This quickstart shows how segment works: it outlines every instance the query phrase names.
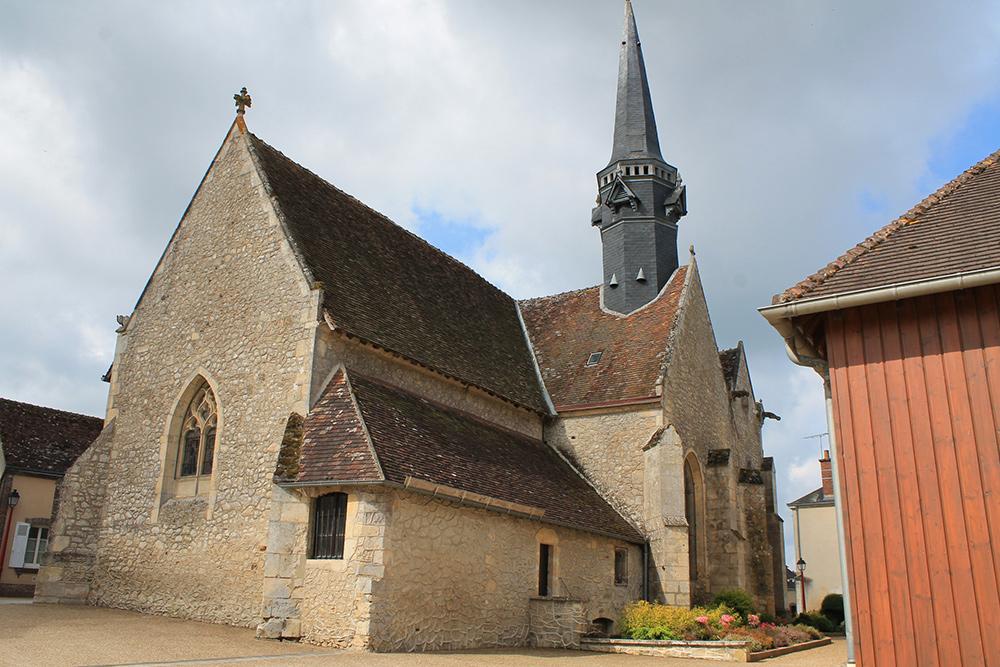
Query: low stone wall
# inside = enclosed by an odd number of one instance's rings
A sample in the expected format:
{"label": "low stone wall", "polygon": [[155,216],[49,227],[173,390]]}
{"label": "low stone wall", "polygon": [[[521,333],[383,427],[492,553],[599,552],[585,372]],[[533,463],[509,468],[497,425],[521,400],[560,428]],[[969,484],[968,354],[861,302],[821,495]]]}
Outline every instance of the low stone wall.
{"label": "low stone wall", "polygon": [[96,557],[98,532],[101,519],[101,510],[104,503],[114,426],[114,420],[106,426],[98,437],[67,471],[60,485],[58,509],[50,533],[48,549],[37,577],[34,592],[35,603],[86,604],[91,592],[94,562]]}
{"label": "low stone wall", "polygon": [[529,600],[529,642],[531,646],[539,648],[580,648],[580,639],[588,627],[584,614],[584,606],[582,601],[568,598],[552,598],[536,597]]}
{"label": "low stone wall", "polygon": [[659,640],[655,641],[620,639],[600,639],[584,638],[580,644],[580,648],[587,651],[668,657],[676,657],[738,662],[747,662],[749,658],[748,642],[742,641],[669,641]]}
{"label": "low stone wall", "polygon": [[736,662],[754,662],[827,645],[831,643],[829,636],[818,640],[757,652],[750,652],[748,641],[675,641],[585,638],[580,641],[579,648],[588,651],[637,655],[677,657]]}

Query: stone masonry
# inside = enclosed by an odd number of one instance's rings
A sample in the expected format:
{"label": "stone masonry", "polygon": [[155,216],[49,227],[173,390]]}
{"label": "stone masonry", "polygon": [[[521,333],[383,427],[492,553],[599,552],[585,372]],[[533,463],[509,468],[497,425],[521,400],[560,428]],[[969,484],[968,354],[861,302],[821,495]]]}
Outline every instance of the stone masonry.
{"label": "stone masonry", "polygon": [[[54,542],[85,532],[94,552],[88,603],[247,626],[258,624],[275,458],[288,413],[307,410],[311,350],[317,324],[317,292],[310,289],[282,232],[249,155],[245,136],[235,124],[191,203],[120,337],[114,365],[108,415],[116,423],[106,442],[108,454],[84,456],[65,483],[64,495],[75,497],[106,466],[107,491],[101,512],[72,512],[72,502],[60,511]],[[214,473],[200,495],[173,498],[163,489],[172,479],[178,435],[169,428],[186,390],[200,378],[208,380],[221,405]],[[49,597],[47,582],[40,591],[40,600]],[[54,570],[43,572],[43,579],[57,578]]]}
{"label": "stone masonry", "polygon": [[57,517],[51,528],[48,550],[44,558],[44,565],[36,581],[35,598],[36,602],[74,604],[82,604],[88,601],[98,546],[97,529],[104,505],[111,445],[115,426],[113,420],[104,429],[97,439],[67,471],[62,481]]}

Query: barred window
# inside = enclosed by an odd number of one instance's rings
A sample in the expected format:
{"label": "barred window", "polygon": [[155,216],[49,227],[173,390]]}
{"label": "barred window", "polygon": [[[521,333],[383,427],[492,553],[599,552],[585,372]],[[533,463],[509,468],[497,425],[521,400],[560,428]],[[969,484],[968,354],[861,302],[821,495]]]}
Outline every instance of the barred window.
{"label": "barred window", "polygon": [[347,506],[347,493],[332,493],[320,497],[315,500],[313,511],[311,546],[311,558],[318,559],[343,559]]}
{"label": "barred window", "polygon": [[628,581],[628,551],[624,548],[615,548],[614,571],[615,585],[627,585]]}

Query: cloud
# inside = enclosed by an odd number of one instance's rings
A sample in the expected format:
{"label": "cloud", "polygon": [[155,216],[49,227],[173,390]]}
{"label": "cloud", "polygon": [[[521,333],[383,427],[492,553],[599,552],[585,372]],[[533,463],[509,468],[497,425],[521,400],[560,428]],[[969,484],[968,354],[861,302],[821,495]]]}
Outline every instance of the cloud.
{"label": "cloud", "polygon": [[[600,276],[600,238],[589,222],[596,189],[594,176],[610,155],[621,6],[609,1],[449,0],[301,2],[0,2],[0,304],[6,319],[0,333],[0,395],[101,414],[107,386],[98,381],[113,353],[115,314],[129,312],[233,117],[231,94],[246,84],[255,99],[247,120],[255,134],[410,229],[420,229],[419,211],[432,211],[441,230],[453,223],[470,227],[459,253],[483,275],[519,298],[595,284]],[[681,249],[694,242],[720,345],[746,341],[756,392],[784,420],[765,426],[766,449],[776,458],[784,501],[811,490],[806,473],[817,448],[802,437],[826,430],[819,378],[788,363],[780,339],[754,311],[772,295],[828,262],[936,186],[935,152],[957,135],[972,112],[1000,95],[1000,7],[988,2],[869,2],[669,3],[634,0],[665,157],[680,168],[687,184],[690,213],[681,223]]]}

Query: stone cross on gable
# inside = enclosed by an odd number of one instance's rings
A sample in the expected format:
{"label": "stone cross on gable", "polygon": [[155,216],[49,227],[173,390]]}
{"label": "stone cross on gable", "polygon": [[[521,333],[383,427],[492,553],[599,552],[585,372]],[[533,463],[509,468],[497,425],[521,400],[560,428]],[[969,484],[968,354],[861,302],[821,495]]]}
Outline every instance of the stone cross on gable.
{"label": "stone cross on gable", "polygon": [[252,101],[251,97],[248,93],[247,88],[244,86],[239,93],[234,95],[238,115],[242,115],[245,113],[245,109],[252,106]]}

